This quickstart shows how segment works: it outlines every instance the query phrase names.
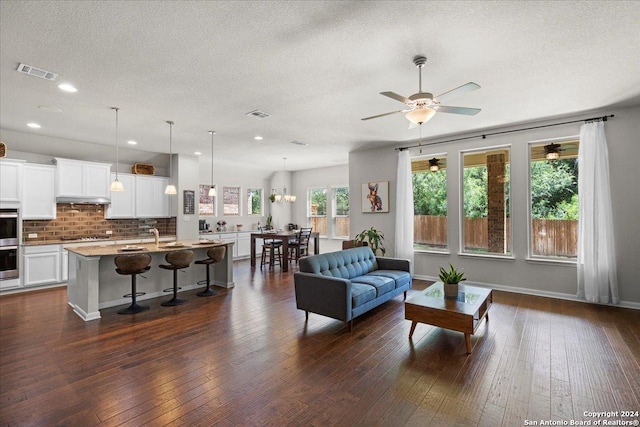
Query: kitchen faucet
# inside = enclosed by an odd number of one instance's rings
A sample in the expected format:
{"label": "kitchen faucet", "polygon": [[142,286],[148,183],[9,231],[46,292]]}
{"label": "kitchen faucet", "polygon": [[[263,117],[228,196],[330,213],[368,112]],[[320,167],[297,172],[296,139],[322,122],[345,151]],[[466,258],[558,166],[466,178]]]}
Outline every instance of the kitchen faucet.
{"label": "kitchen faucet", "polygon": [[155,239],[155,243],[157,247],[159,244],[159,233],[157,229],[156,228],[152,228],[148,231],[153,234],[154,234]]}

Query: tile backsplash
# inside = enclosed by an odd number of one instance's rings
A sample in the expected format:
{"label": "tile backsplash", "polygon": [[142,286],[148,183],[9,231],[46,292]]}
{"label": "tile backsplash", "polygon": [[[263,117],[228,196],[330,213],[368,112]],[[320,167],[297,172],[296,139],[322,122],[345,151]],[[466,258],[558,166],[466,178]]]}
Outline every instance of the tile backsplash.
{"label": "tile backsplash", "polygon": [[[132,219],[104,219],[104,211],[107,205],[99,205],[57,204],[57,217],[53,220],[24,220],[22,227],[23,241],[28,242],[59,241],[63,238],[95,236],[106,236],[109,229],[112,233],[110,238],[114,240],[143,237],[149,237],[148,229],[155,227],[161,236],[176,236],[176,218]],[[38,238],[28,238],[28,234],[37,233]]]}

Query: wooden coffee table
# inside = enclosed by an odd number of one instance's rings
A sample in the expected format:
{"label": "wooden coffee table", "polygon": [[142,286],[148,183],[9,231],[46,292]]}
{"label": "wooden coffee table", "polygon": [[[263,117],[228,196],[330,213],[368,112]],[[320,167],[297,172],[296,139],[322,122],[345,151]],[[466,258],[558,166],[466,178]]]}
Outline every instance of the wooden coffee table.
{"label": "wooden coffee table", "polygon": [[464,333],[467,353],[471,353],[471,342],[470,337],[477,329],[483,318],[488,322],[488,311],[492,303],[492,290],[460,284],[458,297],[454,299],[444,298],[443,282],[436,282],[423,291],[405,302],[405,319],[412,321],[409,338],[411,338],[418,322],[419,322],[457,331]]}

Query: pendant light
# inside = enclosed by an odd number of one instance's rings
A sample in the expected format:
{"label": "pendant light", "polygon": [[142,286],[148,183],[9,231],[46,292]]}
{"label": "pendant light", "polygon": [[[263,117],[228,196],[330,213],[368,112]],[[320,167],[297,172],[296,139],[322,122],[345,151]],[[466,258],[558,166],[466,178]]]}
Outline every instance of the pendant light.
{"label": "pendant light", "polygon": [[119,108],[115,107],[111,107],[112,110],[115,110],[116,120],[116,134],[115,138],[116,152],[116,157],[115,180],[111,183],[110,188],[110,192],[120,192],[124,191],[123,184],[118,180],[119,158],[118,134],[118,114]]}
{"label": "pendant light", "polygon": [[177,191],[175,186],[172,181],[172,127],[174,123],[173,121],[167,121],[170,127],[170,161],[169,170],[170,174],[169,178],[169,182],[165,189],[165,194],[169,195],[173,195],[177,194]]}
{"label": "pendant light", "polygon": [[211,197],[215,197],[216,195],[216,191],[215,187],[213,183],[214,182],[213,171],[214,153],[213,155],[214,149],[214,139],[215,131],[208,131],[211,135],[211,186],[209,190],[208,196]]}

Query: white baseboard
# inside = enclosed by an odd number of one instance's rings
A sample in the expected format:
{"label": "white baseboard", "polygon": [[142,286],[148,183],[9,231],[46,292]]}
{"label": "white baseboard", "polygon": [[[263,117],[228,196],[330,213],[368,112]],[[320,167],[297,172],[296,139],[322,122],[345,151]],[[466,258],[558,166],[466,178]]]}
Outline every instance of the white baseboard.
{"label": "white baseboard", "polygon": [[[489,288],[509,292],[553,298],[557,299],[561,299],[592,304],[596,304],[584,300],[578,299],[576,295],[542,290],[528,288],[524,288],[470,281],[466,281],[462,284],[468,284],[474,286]],[[614,307],[628,308],[633,309],[640,310],[640,303],[629,301],[620,301],[620,304],[598,304]],[[417,279],[433,281],[439,281],[439,278],[431,276],[414,275],[413,277]]]}

